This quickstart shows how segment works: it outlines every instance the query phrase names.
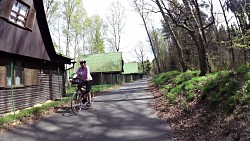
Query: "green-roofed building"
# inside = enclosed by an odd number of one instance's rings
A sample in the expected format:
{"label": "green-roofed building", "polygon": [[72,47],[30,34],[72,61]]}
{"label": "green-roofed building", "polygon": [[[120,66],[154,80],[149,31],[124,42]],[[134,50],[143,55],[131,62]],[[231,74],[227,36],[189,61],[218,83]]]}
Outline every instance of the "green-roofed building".
{"label": "green-roofed building", "polygon": [[138,63],[132,62],[128,62],[130,63],[125,63],[124,66],[124,72],[121,74],[138,74],[139,72],[139,70]]}
{"label": "green-roofed building", "polygon": [[[118,52],[113,52],[111,53],[105,53],[95,54],[83,55],[83,56],[79,58],[82,59],[86,60],[88,66],[89,66],[91,73],[101,73],[99,72],[106,73],[114,72],[117,73],[121,73],[123,70],[123,66],[122,53]],[[75,67],[74,68],[74,73],[80,67],[79,63],[76,63]],[[78,62],[80,61],[76,61]]]}
{"label": "green-roofed building", "polygon": [[135,80],[139,80],[138,79],[143,77],[142,72],[140,72],[138,63],[134,62],[128,62],[130,63],[125,63],[124,66],[124,72],[122,73],[123,75],[123,81],[128,82]]}
{"label": "green-roofed building", "polygon": [[123,71],[123,67],[122,54],[121,52],[113,52],[111,53],[94,54],[90,55],[85,55],[81,58],[85,59],[88,65],[91,69],[91,72],[93,73],[104,72],[102,73],[106,72],[111,73],[109,72],[116,73],[121,73]]}
{"label": "green-roofed building", "polygon": [[[105,53],[95,54],[84,55],[78,59],[82,59],[86,60],[86,62],[90,69],[90,71],[94,81],[92,82],[97,83],[104,83],[104,81],[107,83],[119,83],[115,81],[117,81],[120,80],[116,77],[122,77],[121,75],[123,71],[123,66],[122,53],[120,52],[113,52],[109,53]],[[79,63],[76,63],[73,72],[77,72],[76,71],[79,67],[80,66]]]}

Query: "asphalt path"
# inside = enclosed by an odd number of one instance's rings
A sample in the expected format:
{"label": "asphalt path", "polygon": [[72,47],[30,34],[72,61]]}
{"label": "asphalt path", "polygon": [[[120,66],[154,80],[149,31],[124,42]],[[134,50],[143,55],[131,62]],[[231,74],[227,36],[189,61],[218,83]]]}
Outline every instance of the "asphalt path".
{"label": "asphalt path", "polygon": [[94,103],[90,109],[81,111],[79,115],[73,115],[69,107],[61,107],[55,114],[31,124],[19,127],[9,132],[4,133],[0,135],[0,141],[168,141],[173,140],[172,133],[170,128],[165,121],[160,120],[154,113],[153,109],[150,108],[150,103],[152,103],[154,99],[152,95],[147,90],[147,79],[146,79],[124,84],[113,90],[101,94],[95,97]]}

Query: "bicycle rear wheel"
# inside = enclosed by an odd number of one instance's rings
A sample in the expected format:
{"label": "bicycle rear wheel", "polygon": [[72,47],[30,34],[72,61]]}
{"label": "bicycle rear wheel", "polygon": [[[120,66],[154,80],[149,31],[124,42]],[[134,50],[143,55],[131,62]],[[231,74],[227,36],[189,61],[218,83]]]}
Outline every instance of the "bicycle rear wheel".
{"label": "bicycle rear wheel", "polygon": [[71,108],[73,113],[77,115],[81,110],[82,104],[81,99],[82,101],[81,93],[82,92],[78,91],[76,92],[72,95],[71,102]]}

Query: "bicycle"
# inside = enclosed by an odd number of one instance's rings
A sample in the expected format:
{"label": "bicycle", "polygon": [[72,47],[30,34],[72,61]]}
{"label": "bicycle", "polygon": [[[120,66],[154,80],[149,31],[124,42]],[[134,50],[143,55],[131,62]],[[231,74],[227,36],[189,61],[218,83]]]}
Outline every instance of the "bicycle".
{"label": "bicycle", "polygon": [[[86,85],[84,84],[88,81],[83,81],[77,78],[73,78],[71,83],[73,84],[77,84],[77,88],[76,92],[72,95],[71,100],[71,106],[72,112],[76,115],[80,112],[83,107],[83,106],[87,101]],[[93,100],[94,94],[95,93],[91,92],[92,98],[92,102],[93,104]],[[80,91],[84,91],[83,93]]]}

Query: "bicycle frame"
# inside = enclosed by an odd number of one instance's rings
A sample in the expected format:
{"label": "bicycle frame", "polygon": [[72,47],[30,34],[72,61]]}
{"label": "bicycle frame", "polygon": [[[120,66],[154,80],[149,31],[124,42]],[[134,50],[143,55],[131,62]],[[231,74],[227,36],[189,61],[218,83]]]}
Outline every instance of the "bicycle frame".
{"label": "bicycle frame", "polygon": [[[82,108],[83,103],[84,105],[83,100],[84,99],[86,95],[85,91],[86,91],[86,86],[83,84],[87,81],[82,81],[80,79],[77,85],[77,89],[76,92],[72,95],[71,100],[71,108],[73,113],[77,115],[81,110]],[[85,90],[81,90],[83,87]],[[83,91],[85,92],[82,92]]]}

